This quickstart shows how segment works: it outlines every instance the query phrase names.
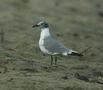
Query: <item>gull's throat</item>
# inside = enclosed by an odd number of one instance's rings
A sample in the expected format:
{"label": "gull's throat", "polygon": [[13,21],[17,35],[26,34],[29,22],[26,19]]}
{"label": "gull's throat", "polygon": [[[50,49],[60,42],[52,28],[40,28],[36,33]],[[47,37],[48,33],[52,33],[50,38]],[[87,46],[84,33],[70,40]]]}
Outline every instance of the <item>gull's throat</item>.
{"label": "gull's throat", "polygon": [[49,30],[49,28],[41,28],[41,33],[40,38],[44,39],[45,38],[49,36],[51,36]]}

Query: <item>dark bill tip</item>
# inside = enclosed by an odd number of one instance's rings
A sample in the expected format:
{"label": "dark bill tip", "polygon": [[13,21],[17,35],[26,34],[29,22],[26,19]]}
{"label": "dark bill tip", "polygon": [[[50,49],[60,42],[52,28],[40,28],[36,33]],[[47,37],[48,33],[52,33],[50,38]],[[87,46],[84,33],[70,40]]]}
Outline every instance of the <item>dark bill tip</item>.
{"label": "dark bill tip", "polygon": [[33,25],[32,28],[38,27],[38,25]]}

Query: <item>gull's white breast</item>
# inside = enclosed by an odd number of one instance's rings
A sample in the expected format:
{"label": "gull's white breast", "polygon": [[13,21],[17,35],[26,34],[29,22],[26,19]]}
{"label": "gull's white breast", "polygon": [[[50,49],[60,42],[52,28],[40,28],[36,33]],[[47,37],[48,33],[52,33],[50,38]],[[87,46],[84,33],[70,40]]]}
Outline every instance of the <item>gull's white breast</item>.
{"label": "gull's white breast", "polygon": [[45,48],[44,43],[44,39],[49,36],[50,36],[49,29],[50,28],[43,28],[42,30],[41,28],[41,33],[39,43],[39,47],[42,52],[46,54],[52,54]]}
{"label": "gull's white breast", "polygon": [[46,54],[52,54],[45,48],[44,44],[44,41],[45,40],[41,39],[39,41],[39,47],[42,52]]}

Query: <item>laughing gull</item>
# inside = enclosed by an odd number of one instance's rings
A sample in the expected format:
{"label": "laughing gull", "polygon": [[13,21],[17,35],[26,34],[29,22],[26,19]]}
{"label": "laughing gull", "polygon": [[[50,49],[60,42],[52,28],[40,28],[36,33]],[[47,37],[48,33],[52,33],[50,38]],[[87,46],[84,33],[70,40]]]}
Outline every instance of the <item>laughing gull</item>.
{"label": "laughing gull", "polygon": [[41,31],[39,43],[39,47],[41,51],[45,54],[47,54],[51,56],[51,66],[53,63],[53,58],[55,61],[55,66],[57,62],[57,55],[61,55],[66,56],[70,55],[77,56],[84,56],[80,53],[78,53],[78,52],[67,48],[62,44],[56,40],[52,37],[49,31],[49,26],[47,22],[43,21],[41,21],[37,22],[35,25],[31,26],[34,28],[35,27],[40,27]]}

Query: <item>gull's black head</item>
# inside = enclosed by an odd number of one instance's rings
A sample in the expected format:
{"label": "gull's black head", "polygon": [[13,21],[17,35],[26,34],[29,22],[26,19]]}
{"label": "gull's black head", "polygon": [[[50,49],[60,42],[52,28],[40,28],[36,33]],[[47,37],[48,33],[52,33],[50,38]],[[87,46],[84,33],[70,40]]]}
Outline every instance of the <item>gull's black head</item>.
{"label": "gull's black head", "polygon": [[49,26],[47,22],[43,21],[40,21],[38,22],[32,26],[33,28],[37,27],[44,28],[48,28],[48,26]]}

